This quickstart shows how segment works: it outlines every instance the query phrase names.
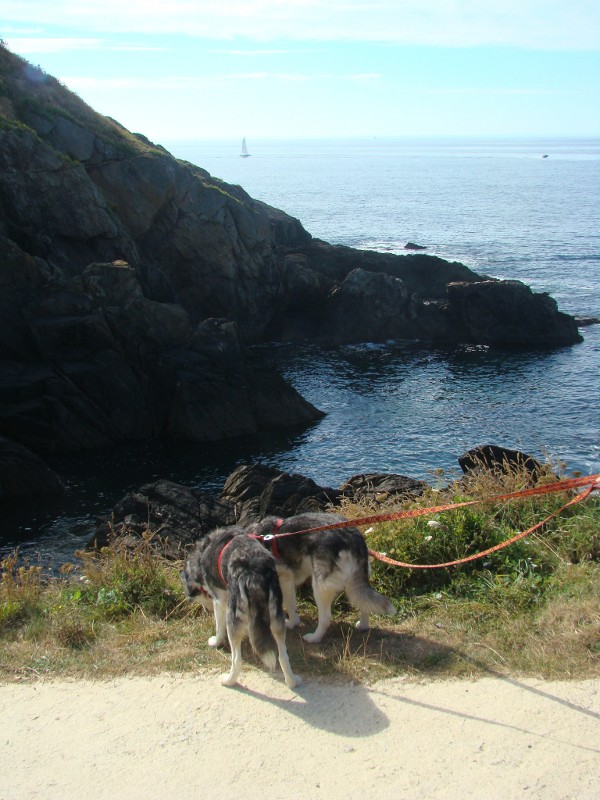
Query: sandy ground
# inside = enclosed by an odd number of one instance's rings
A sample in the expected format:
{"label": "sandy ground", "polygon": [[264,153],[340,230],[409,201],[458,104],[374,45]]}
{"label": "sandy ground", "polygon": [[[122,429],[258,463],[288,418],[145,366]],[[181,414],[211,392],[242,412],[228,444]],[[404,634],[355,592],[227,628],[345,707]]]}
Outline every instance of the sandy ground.
{"label": "sandy ground", "polygon": [[600,796],[600,680],[565,682],[488,678],[471,682],[457,681],[414,684],[401,679],[383,682],[369,688],[359,685],[328,685],[310,680],[292,692],[275,676],[245,667],[240,688],[224,689],[215,674],[179,675],[99,681],[50,682],[0,685],[0,799],[154,800],[288,798],[339,800],[413,800],[483,798],[487,800],[519,798],[597,800]]}

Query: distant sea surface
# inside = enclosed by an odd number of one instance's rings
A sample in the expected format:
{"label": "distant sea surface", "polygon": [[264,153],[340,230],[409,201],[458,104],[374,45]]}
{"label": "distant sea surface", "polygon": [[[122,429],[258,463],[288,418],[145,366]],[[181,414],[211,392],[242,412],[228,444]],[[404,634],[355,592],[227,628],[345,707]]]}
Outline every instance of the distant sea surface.
{"label": "distant sea surface", "polygon": [[[480,347],[427,347],[411,342],[330,347],[279,346],[254,348],[254,357],[272,361],[303,395],[328,415],[309,429],[245,437],[217,444],[180,447],[154,443],[51,461],[68,484],[68,496],[50,504],[0,513],[0,544],[62,560],[85,540],[93,517],[108,512],[127,491],[160,477],[216,492],[237,464],[258,461],[287,471],[303,473],[323,485],[336,486],[351,475],[366,472],[395,472],[428,480],[438,467],[450,474],[457,469],[457,456],[474,445],[496,443],[566,464],[566,471],[600,472],[600,325],[582,328],[583,344],[546,352],[502,352]],[[161,142],[174,156],[197,164],[228,183],[240,184],[250,195],[297,217],[314,237],[356,248],[403,254],[407,241],[423,245],[426,253],[461,262],[483,274],[524,281],[536,291],[550,292],[563,311],[579,316],[600,316],[600,139],[391,139],[267,141],[247,139],[250,158],[242,158],[240,141]]]}

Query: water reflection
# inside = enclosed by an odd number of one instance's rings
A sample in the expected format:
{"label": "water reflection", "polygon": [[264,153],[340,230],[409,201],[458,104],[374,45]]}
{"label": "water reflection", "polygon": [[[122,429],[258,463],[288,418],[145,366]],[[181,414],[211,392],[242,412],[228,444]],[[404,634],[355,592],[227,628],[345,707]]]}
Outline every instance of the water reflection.
{"label": "water reflection", "polygon": [[600,351],[600,337],[594,330],[583,345],[551,352],[499,352],[480,347],[430,348],[411,342],[333,347],[279,345],[253,348],[252,358],[278,368],[307,399],[327,413],[324,419],[308,427],[234,438],[215,443],[181,445],[153,442],[53,459],[51,465],[67,481],[68,493],[61,499],[1,511],[0,544],[6,548],[22,542],[24,547],[69,554],[86,540],[96,517],[108,513],[126,492],[162,477],[215,494],[220,490],[226,477],[241,463],[259,462],[290,472],[305,474],[321,485],[337,486],[353,474],[365,472],[394,472],[431,481],[435,468],[458,473],[457,456],[476,444],[495,443],[524,450],[539,458],[549,455],[565,461],[569,469],[589,474],[600,471],[600,401],[594,389],[595,369]]}

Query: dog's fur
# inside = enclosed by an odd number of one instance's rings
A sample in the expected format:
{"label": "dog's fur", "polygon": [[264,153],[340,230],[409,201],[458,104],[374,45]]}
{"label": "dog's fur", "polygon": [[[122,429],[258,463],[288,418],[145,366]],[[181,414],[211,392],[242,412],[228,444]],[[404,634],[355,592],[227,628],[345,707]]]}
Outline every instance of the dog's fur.
{"label": "dog's fur", "polygon": [[[224,644],[227,636],[230,644],[232,660],[231,671],[222,679],[223,685],[232,686],[237,683],[242,668],[241,649],[242,641],[247,635],[254,651],[270,670],[274,670],[278,658],[287,685],[292,688],[300,683],[300,679],[292,673],[285,643],[286,624],[282,603],[282,593],[273,558],[257,540],[249,537],[244,529],[233,527],[216,529],[197,542],[181,574],[186,594],[191,600],[200,602],[207,608],[214,611],[216,633],[208,641],[209,646],[219,646]],[[225,586],[218,569],[218,559],[224,547],[221,568]]]}
{"label": "dog's fur", "polygon": [[[355,526],[277,538],[277,554],[276,565],[283,595],[283,605],[288,617],[287,628],[294,628],[300,624],[296,602],[296,589],[311,576],[313,590],[318,612],[318,625],[315,631],[304,636],[304,640],[310,643],[320,642],[329,627],[332,618],[331,605],[338,595],[345,592],[351,604],[359,610],[360,618],[356,625],[358,630],[368,630],[370,626],[370,614],[394,614],[396,610],[391,602],[372,588],[369,582],[368,548],[360,531]],[[342,516],[325,513],[303,513],[283,520],[277,530],[278,534],[301,531],[346,520]],[[278,518],[271,516],[249,526],[246,530],[250,533],[263,536],[274,532]],[[271,542],[265,541],[265,546],[272,547]]]}

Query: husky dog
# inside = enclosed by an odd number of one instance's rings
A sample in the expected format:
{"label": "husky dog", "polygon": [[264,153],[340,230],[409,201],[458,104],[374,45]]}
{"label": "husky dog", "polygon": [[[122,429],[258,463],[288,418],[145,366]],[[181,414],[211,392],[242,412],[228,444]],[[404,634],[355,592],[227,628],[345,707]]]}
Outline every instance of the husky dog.
{"label": "husky dog", "polygon": [[369,614],[394,614],[396,610],[391,602],[372,588],[369,582],[368,548],[362,535],[356,527],[350,527],[283,536],[276,535],[300,531],[344,521],[345,517],[326,513],[303,513],[282,520],[272,516],[250,525],[246,530],[252,534],[265,537],[264,544],[271,549],[275,557],[277,570],[283,595],[283,604],[288,616],[287,625],[291,630],[300,624],[296,602],[296,588],[312,576],[312,586],[318,611],[318,625],[315,631],[304,635],[304,640],[310,643],[320,643],[332,620],[331,605],[340,593],[345,592],[352,605],[360,611],[360,618],[355,627],[360,630],[369,630]]}
{"label": "husky dog", "polygon": [[221,679],[225,686],[236,685],[242,668],[241,647],[243,639],[248,635],[252,648],[270,670],[275,669],[277,656],[287,685],[292,688],[300,683],[300,679],[292,673],[285,644],[286,623],[282,603],[282,594],[273,558],[257,540],[248,536],[242,528],[229,527],[216,529],[197,542],[181,575],[186,594],[191,600],[199,602],[206,608],[214,611],[216,633],[208,639],[208,646],[215,647],[225,644],[226,635],[229,640],[232,658],[231,671]]}

